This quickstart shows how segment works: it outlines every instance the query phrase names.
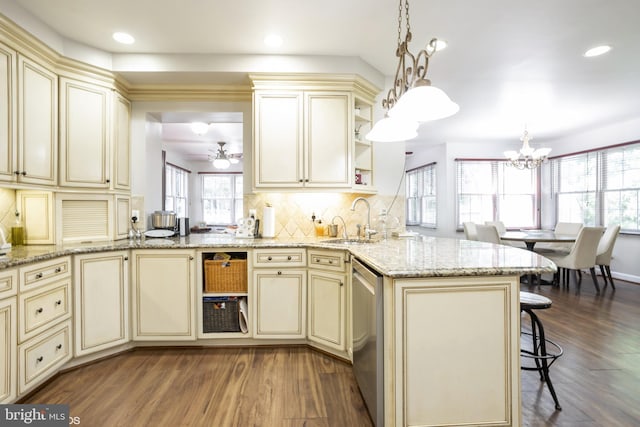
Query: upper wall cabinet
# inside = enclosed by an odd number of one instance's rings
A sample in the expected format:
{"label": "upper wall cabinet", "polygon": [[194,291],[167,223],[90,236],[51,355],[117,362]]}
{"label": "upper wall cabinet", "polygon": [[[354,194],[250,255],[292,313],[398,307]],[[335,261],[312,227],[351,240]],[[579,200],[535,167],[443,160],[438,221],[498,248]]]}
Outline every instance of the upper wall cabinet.
{"label": "upper wall cabinet", "polygon": [[117,190],[130,190],[130,127],[131,103],[119,93],[115,92],[113,102],[114,107],[113,118],[113,136],[112,140],[113,144],[112,155],[113,162],[112,167],[112,187]]}
{"label": "upper wall cabinet", "polygon": [[18,53],[5,45],[0,45],[0,180],[21,183],[45,185],[55,185],[57,181],[57,149],[58,117],[57,112],[58,86],[56,74],[46,66]]}
{"label": "upper wall cabinet", "polygon": [[110,188],[109,151],[111,100],[111,91],[104,87],[68,78],[60,77],[60,185],[70,187],[85,187]]}
{"label": "upper wall cabinet", "polygon": [[351,122],[349,118],[352,104],[350,93],[342,91],[280,91],[267,90],[254,92],[254,136],[255,188],[294,188],[309,187],[332,188],[347,188],[351,186]]}
{"label": "upper wall cabinet", "polygon": [[[352,75],[275,74],[266,73],[249,75],[253,85],[254,189],[258,191],[309,188],[326,189],[349,192],[364,189],[372,191],[372,175],[371,146],[359,140],[356,147],[355,126],[360,127],[360,122],[355,119],[355,111],[362,111],[358,120],[365,116],[370,122],[373,100],[379,90],[358,76]],[[365,175],[369,185],[356,184],[356,168],[363,170],[361,176]]]}

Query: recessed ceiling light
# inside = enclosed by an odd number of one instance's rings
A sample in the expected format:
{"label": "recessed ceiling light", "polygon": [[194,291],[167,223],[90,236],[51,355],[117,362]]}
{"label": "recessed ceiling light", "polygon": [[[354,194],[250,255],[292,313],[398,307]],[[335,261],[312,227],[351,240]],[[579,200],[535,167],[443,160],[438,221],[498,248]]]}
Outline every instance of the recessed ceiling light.
{"label": "recessed ceiling light", "polygon": [[112,35],[113,39],[120,43],[125,44],[133,44],[135,41],[134,37],[127,33],[121,32],[116,32]]}
{"label": "recessed ceiling light", "polygon": [[611,50],[611,46],[607,45],[600,45],[602,46],[597,46],[587,50],[584,54],[585,57],[593,57],[601,55],[606,53],[610,51]]}
{"label": "recessed ceiling light", "polygon": [[270,47],[278,47],[282,45],[283,41],[282,37],[279,36],[274,34],[273,34],[266,36],[264,40],[265,45],[266,45]]}

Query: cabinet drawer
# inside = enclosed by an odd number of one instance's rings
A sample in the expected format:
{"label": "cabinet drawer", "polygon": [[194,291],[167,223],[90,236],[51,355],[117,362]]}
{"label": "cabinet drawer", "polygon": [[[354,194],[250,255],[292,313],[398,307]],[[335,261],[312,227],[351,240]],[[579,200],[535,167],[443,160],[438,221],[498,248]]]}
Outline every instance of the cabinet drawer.
{"label": "cabinet drawer", "polygon": [[16,295],[18,286],[18,276],[17,269],[13,269],[7,270],[0,271],[0,299]]}
{"label": "cabinet drawer", "polygon": [[26,293],[19,296],[20,317],[19,328],[19,340],[21,342],[34,336],[53,324],[70,316],[70,281],[69,279],[50,285],[35,292]]}
{"label": "cabinet drawer", "polygon": [[48,261],[34,264],[20,268],[20,290],[23,292],[31,290],[54,282],[70,275],[70,257],[63,257]]}
{"label": "cabinet drawer", "polygon": [[294,249],[281,249],[255,250],[253,253],[253,267],[271,267],[306,266],[305,249],[301,248],[296,248]]}
{"label": "cabinet drawer", "polygon": [[308,263],[309,267],[340,272],[345,272],[347,255],[345,252],[326,251],[316,250],[308,250]]}
{"label": "cabinet drawer", "polygon": [[39,335],[24,343],[18,347],[18,371],[19,378],[18,383],[20,395],[54,372],[62,365],[71,358],[70,332],[71,330],[70,321],[59,324],[45,333]]}

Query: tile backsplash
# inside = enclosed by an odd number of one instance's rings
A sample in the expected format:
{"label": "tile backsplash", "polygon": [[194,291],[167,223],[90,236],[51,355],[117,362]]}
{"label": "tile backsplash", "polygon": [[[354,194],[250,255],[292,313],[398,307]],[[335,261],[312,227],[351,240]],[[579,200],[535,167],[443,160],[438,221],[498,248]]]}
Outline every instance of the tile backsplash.
{"label": "tile backsplash", "polygon": [[[356,224],[366,224],[366,207],[364,203],[358,203],[354,211],[350,211],[351,203],[360,195],[341,193],[310,193],[267,193],[245,194],[244,199],[244,210],[246,214],[251,209],[255,209],[257,218],[262,218],[262,210],[268,203],[275,208],[275,237],[285,238],[294,237],[300,238],[315,236],[315,228],[312,219],[313,214],[316,218],[316,222],[320,220],[324,224],[330,224],[335,216],[341,216],[346,223],[348,235],[353,237],[357,231]],[[393,196],[364,195],[371,207],[371,221],[373,226],[382,209],[388,209],[393,200]],[[399,218],[400,229],[404,229],[404,197],[397,197],[389,215]],[[339,225],[339,237],[342,233],[342,222],[336,218],[335,223]]]}
{"label": "tile backsplash", "polygon": [[0,224],[8,242],[10,240],[11,232],[11,228],[15,223],[16,201],[16,193],[14,189],[0,188]]}

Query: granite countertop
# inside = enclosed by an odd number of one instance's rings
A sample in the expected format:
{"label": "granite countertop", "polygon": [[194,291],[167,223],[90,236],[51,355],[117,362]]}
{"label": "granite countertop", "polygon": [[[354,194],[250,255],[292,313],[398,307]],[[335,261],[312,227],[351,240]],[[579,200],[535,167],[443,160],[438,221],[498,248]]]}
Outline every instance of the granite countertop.
{"label": "granite countertop", "polygon": [[533,252],[508,246],[450,238],[426,237],[426,236],[380,240],[373,243],[352,243],[348,244],[327,242],[328,238],[249,239],[226,235],[202,233],[182,237],[160,238],[144,238],[139,241],[125,240],[63,245],[35,245],[14,247],[0,258],[0,269],[8,268],[68,255],[132,249],[187,249],[210,248],[275,248],[298,247],[348,250],[351,254],[384,275],[392,277],[431,277],[538,274],[556,272],[556,267],[553,262]]}

